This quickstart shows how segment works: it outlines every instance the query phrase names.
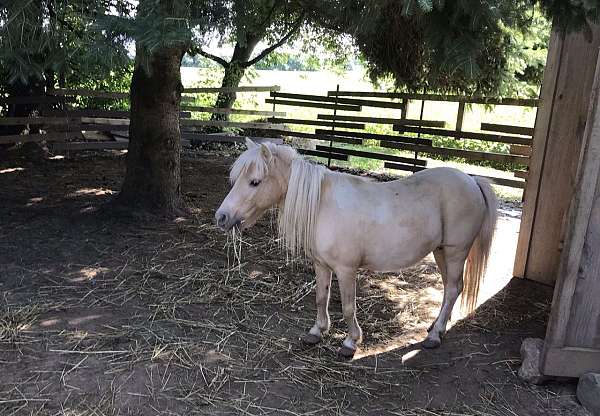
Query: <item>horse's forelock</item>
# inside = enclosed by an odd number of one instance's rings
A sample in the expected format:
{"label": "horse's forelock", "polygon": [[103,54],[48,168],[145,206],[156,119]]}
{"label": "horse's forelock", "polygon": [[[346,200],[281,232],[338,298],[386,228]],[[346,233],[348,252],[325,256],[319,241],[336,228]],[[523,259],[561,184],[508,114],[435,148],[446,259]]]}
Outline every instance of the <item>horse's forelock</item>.
{"label": "horse's forelock", "polygon": [[236,182],[238,178],[249,170],[254,167],[257,177],[254,179],[261,179],[268,174],[268,165],[260,151],[260,147],[248,149],[239,156],[232,166],[230,172],[230,181],[232,184]]}
{"label": "horse's forelock", "polygon": [[[239,177],[254,167],[256,176],[254,179],[262,179],[269,174],[269,164],[265,159],[261,151],[261,146],[257,146],[256,148],[249,149],[242,153],[234,163],[230,170],[230,180],[231,184],[235,183]],[[274,157],[285,159],[290,162],[294,159],[298,157],[298,153],[292,147],[283,145],[278,145],[271,143],[264,144],[268,147]]]}

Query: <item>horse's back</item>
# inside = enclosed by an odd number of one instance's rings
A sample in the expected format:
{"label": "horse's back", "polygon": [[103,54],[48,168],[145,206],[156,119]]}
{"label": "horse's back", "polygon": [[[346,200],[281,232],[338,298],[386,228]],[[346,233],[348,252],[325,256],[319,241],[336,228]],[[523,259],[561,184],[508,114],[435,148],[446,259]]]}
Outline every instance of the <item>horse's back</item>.
{"label": "horse's back", "polygon": [[317,244],[334,258],[346,257],[359,260],[361,266],[379,270],[395,270],[413,263],[442,244],[461,244],[464,235],[473,236],[482,221],[485,204],[476,182],[469,176],[454,168],[432,168],[399,180],[382,183],[369,181],[347,176],[330,176],[331,183],[325,187],[328,195],[323,195],[318,232],[320,240]]}
{"label": "horse's back", "polygon": [[455,190],[459,189],[466,190],[476,190],[477,185],[474,179],[467,174],[455,168],[449,167],[436,167],[419,171],[408,177],[398,181],[405,183],[433,183],[445,187],[451,187],[447,190]]}

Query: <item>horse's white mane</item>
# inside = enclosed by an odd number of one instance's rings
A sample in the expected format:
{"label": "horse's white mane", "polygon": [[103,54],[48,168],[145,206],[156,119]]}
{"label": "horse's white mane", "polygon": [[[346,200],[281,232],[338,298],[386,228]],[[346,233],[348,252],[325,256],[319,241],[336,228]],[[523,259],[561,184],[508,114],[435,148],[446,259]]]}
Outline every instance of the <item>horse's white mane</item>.
{"label": "horse's white mane", "polygon": [[302,250],[307,257],[311,258],[315,239],[315,228],[321,193],[321,186],[326,170],[324,166],[309,162],[301,158],[295,158],[292,163],[289,182],[284,204],[279,213],[278,234],[290,252],[295,256],[300,255]]}
{"label": "horse's white mane", "polygon": [[303,253],[308,257],[312,257],[312,251],[315,239],[315,224],[319,207],[322,181],[326,171],[325,167],[308,161],[301,157],[293,148],[289,146],[265,143],[273,157],[281,160],[285,163],[274,164],[264,158],[260,146],[249,147],[233,164],[230,173],[230,180],[233,184],[237,179],[254,166],[256,179],[261,179],[268,175],[270,167],[279,168],[283,165],[290,165],[290,175],[286,195],[282,206],[279,206],[278,233],[281,240],[294,257]]}

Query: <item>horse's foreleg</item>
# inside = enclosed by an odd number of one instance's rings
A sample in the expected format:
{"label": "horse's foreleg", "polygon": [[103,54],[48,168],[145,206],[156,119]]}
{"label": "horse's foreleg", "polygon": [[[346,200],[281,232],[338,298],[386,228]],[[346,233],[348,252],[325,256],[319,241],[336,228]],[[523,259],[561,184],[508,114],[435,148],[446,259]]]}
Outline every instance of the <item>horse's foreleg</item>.
{"label": "horse's foreleg", "polygon": [[441,272],[444,285],[444,293],[443,300],[439,315],[428,331],[428,335],[422,344],[426,348],[438,348],[441,344],[441,338],[445,332],[447,324],[452,312],[455,303],[463,288],[463,278],[464,264],[466,257],[466,253],[448,253],[446,249],[439,249],[434,252],[434,256]]}
{"label": "horse's foreleg", "polygon": [[356,270],[347,270],[337,274],[340,291],[344,318],[348,327],[348,333],[339,352],[342,356],[353,356],[357,348],[362,339],[362,331],[358,323],[356,316]]}
{"label": "horse's foreleg", "polygon": [[330,325],[330,319],[328,311],[332,274],[331,270],[323,266],[315,264],[314,266],[316,275],[316,301],[317,315],[315,323],[308,333],[303,337],[303,341],[310,344],[315,344],[321,341],[322,337],[329,331]]}

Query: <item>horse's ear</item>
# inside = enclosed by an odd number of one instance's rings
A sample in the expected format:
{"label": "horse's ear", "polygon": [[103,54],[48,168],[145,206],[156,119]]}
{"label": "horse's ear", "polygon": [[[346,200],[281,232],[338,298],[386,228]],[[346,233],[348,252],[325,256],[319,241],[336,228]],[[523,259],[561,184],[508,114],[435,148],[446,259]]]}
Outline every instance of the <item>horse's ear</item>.
{"label": "horse's ear", "polygon": [[258,145],[254,142],[248,137],[246,137],[245,142],[248,150],[256,148]]}
{"label": "horse's ear", "polygon": [[270,163],[273,157],[273,155],[271,151],[267,145],[263,143],[262,142],[260,146],[261,148],[261,155],[267,163],[268,164]]}

